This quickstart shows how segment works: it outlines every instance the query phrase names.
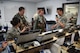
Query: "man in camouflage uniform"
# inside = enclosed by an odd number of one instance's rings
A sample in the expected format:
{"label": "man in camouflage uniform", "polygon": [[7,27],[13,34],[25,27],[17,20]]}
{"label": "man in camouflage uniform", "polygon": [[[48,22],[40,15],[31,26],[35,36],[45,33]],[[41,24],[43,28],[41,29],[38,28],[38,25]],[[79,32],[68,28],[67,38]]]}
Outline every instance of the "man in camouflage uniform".
{"label": "man in camouflage uniform", "polygon": [[25,15],[24,17],[25,8],[24,7],[20,7],[19,10],[19,12],[13,17],[18,17],[19,18],[21,22],[20,29],[21,30],[25,27],[26,27],[28,31],[29,29],[29,23],[27,21]]}
{"label": "man in camouflage uniform", "polygon": [[36,16],[37,18],[35,21],[34,25],[34,29],[41,29],[41,33],[42,32],[46,31],[46,20],[44,16],[43,17],[44,13],[44,10],[42,10],[44,9],[40,10],[39,14]]}
{"label": "man in camouflage uniform", "polygon": [[67,23],[67,19],[65,15],[63,13],[63,9],[61,8],[57,8],[57,11],[58,15],[56,17],[56,24],[52,26],[52,29],[61,29],[65,28]]}

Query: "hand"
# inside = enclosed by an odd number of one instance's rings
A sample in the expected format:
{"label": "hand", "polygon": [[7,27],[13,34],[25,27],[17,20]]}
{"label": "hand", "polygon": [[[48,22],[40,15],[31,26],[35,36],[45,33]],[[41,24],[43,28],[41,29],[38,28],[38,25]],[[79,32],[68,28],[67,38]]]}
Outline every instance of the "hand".
{"label": "hand", "polygon": [[26,25],[23,29],[24,32],[27,28]]}
{"label": "hand", "polygon": [[27,26],[26,29],[30,30],[31,28],[31,26]]}
{"label": "hand", "polygon": [[56,26],[51,26],[51,29],[54,29],[55,27]]}
{"label": "hand", "polygon": [[38,24],[38,26],[41,26],[41,24]]}
{"label": "hand", "polygon": [[56,24],[52,26],[51,25],[51,29],[53,29],[58,25]]}
{"label": "hand", "polygon": [[59,21],[59,18],[56,18],[56,21]]}
{"label": "hand", "polygon": [[6,41],[2,43],[2,47],[5,48],[7,47],[8,43]]}

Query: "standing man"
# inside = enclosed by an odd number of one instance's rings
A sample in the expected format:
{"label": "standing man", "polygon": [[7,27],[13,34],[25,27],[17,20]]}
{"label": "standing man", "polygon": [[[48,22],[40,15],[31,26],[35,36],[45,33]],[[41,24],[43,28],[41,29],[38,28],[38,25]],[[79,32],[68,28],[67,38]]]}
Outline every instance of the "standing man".
{"label": "standing man", "polygon": [[35,29],[41,29],[41,33],[42,32],[46,31],[46,20],[44,16],[44,10],[42,9],[40,9],[40,11],[37,17],[36,16],[37,19],[35,21],[34,26],[35,24]]}
{"label": "standing man", "polygon": [[24,7],[19,7],[19,12],[13,17],[18,17],[19,18],[21,22],[20,29],[21,31],[25,26],[26,30],[27,30],[31,29],[30,28],[25,16],[24,17],[25,9]]}
{"label": "standing man", "polygon": [[51,27],[53,29],[61,29],[66,27],[67,19],[65,15],[63,13],[63,9],[61,8],[57,8],[57,11],[58,15],[56,15],[56,24]]}
{"label": "standing man", "polygon": [[36,20],[38,15],[39,15],[41,8],[37,8],[37,12],[34,14],[33,19]]}
{"label": "standing man", "polygon": [[35,20],[36,20],[38,15],[39,15],[40,9],[41,8],[37,8],[37,12],[33,15],[32,22],[32,29],[35,29],[35,24],[34,26]]}

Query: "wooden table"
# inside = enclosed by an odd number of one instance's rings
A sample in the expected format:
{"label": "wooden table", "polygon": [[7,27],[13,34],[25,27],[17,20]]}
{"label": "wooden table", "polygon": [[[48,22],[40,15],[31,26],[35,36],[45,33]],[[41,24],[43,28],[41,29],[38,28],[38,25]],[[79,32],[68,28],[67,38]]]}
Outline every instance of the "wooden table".
{"label": "wooden table", "polygon": [[[54,35],[55,33],[52,34],[53,36],[54,34],[53,39],[42,43],[41,45],[36,47],[32,46],[31,45],[28,49],[27,47],[26,49],[19,46],[15,46],[17,47],[16,52],[19,53],[40,53],[38,52],[42,49],[47,49],[48,48],[49,49],[54,42],[59,38],[55,36],[57,35]],[[62,49],[66,51],[68,50],[68,48],[64,46],[61,46]],[[66,35],[65,36],[61,36],[63,37],[67,36],[73,33],[66,33]],[[61,38],[61,37],[60,36],[60,38]]]}
{"label": "wooden table", "polygon": [[14,40],[12,41],[8,41],[8,44],[12,43],[12,44],[16,50],[16,53],[39,53],[40,50],[45,49],[49,49],[51,47],[52,43],[53,43],[58,39],[55,37],[53,37],[53,39],[45,42],[41,44],[41,45],[36,47],[32,46],[31,45],[28,49],[27,47],[26,49],[16,45],[14,42]]}

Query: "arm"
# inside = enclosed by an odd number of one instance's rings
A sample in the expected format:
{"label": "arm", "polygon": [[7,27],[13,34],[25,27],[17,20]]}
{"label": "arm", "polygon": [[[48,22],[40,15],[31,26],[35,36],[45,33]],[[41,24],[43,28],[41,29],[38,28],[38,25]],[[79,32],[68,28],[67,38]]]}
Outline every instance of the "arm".
{"label": "arm", "polygon": [[25,26],[27,30],[28,28],[30,30],[31,29],[31,25],[30,24],[27,20],[27,17],[24,17],[24,21],[22,23],[24,27],[23,26],[23,30]]}
{"label": "arm", "polygon": [[2,43],[2,47],[0,48],[0,52],[2,52],[6,47],[8,45],[6,41]]}
{"label": "arm", "polygon": [[56,28],[57,24],[56,24],[52,26],[51,25],[51,29],[52,29]]}
{"label": "arm", "polygon": [[25,15],[23,24],[26,26],[30,26],[28,20],[27,22],[27,17]]}
{"label": "arm", "polygon": [[57,16],[56,18],[56,24],[51,26],[51,30],[52,29],[56,28],[58,24],[58,20],[59,20]]}
{"label": "arm", "polygon": [[23,33],[26,29],[26,27],[25,27],[19,32]]}
{"label": "arm", "polygon": [[0,49],[0,53],[1,52],[5,49],[1,47]]}
{"label": "arm", "polygon": [[66,24],[67,20],[65,16],[63,19],[62,17],[60,21],[58,18],[57,23],[63,28],[64,28]]}
{"label": "arm", "polygon": [[63,29],[65,26],[62,22],[58,21],[58,22]]}

